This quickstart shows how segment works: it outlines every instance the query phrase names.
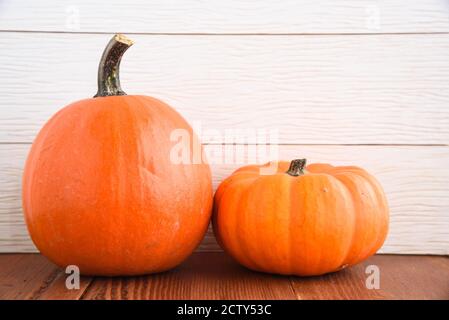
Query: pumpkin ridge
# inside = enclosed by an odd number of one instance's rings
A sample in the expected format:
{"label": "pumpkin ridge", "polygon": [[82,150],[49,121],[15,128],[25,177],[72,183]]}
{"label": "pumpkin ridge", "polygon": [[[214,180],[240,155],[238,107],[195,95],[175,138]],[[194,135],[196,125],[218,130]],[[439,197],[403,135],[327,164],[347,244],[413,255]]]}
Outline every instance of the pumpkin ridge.
{"label": "pumpkin ridge", "polygon": [[[245,257],[249,262],[248,267],[255,270],[262,271],[266,269],[255,259],[253,255],[254,251],[250,249],[252,241],[247,239],[247,237],[244,237],[244,233],[239,230],[243,225],[246,227],[248,226],[248,222],[250,217],[248,218],[251,208],[247,207],[252,204],[248,200],[249,194],[251,190],[257,183],[262,177],[258,176],[251,181],[247,182],[242,191],[236,198],[235,200],[240,204],[241,214],[242,219],[238,219],[236,224],[237,230],[236,234],[238,241],[240,251],[241,250],[245,253]],[[257,239],[257,229],[256,227],[255,236]],[[247,228],[242,229],[247,231]],[[257,204],[255,207],[257,208]],[[263,199],[260,200],[263,201]],[[244,223],[241,222],[244,221]]]}
{"label": "pumpkin ridge", "polygon": [[356,258],[360,255],[363,248],[357,248],[356,254],[353,252],[358,245],[360,245],[360,242],[365,243],[367,239],[366,238],[366,231],[361,234],[362,239],[356,239],[356,235],[358,234],[358,231],[364,223],[362,222],[358,222],[360,219],[360,215],[364,215],[364,212],[359,212],[363,209],[358,206],[358,201],[352,191],[352,189],[358,187],[351,185],[353,184],[352,180],[347,181],[341,176],[345,177],[349,174],[358,177],[357,173],[345,171],[336,172],[334,172],[334,178],[340,181],[348,190],[354,204],[355,219],[354,224],[354,230],[353,237],[349,251],[347,253],[342,266],[351,265],[353,261],[357,260]]}
{"label": "pumpkin ridge", "polygon": [[[370,241],[366,232],[361,233],[362,239],[354,241],[357,244],[361,242],[365,243],[363,244],[355,256],[352,248],[345,260],[347,264],[352,265],[362,261],[377,251],[385,240],[386,231],[383,233],[378,231],[377,229],[375,238]],[[370,176],[365,170],[357,167],[336,167],[336,171],[334,173],[336,178],[346,185],[348,181],[342,180],[343,177],[352,176],[364,182],[369,188],[375,197],[376,206],[383,201],[379,197],[379,188],[373,184],[374,177]],[[372,215],[368,215],[360,207],[356,213],[356,232],[366,224],[366,218],[361,224],[357,222],[360,216],[365,216],[372,219]],[[377,218],[367,225],[377,225],[379,218],[378,209],[376,212]],[[349,183],[354,184],[354,188],[358,188],[358,184],[351,179]],[[355,204],[358,201],[352,191],[351,194]],[[351,251],[353,256],[351,258]],[[364,196],[363,194],[358,196]]]}
{"label": "pumpkin ridge", "polygon": [[388,214],[388,209],[387,198],[380,196],[383,194],[382,189],[380,185],[374,177],[367,172],[362,169],[362,174],[358,174],[372,189],[375,195],[377,204],[382,204],[382,209],[386,212],[385,216],[377,214],[377,220],[386,220],[385,225],[382,225],[383,228],[378,228],[385,231],[383,232],[377,232],[377,236],[371,245],[371,249],[367,251],[363,260],[373,254],[382,246],[386,239],[388,231],[388,225],[389,221]]}
{"label": "pumpkin ridge", "polygon": [[[278,201],[276,197],[278,193],[285,194],[285,188],[278,185],[278,183],[286,184],[290,184],[290,179],[286,179],[285,174],[277,174],[271,175],[264,175],[260,176],[247,186],[245,193],[246,198],[244,202],[246,210],[242,210],[248,215],[253,218],[248,221],[253,221],[257,219],[256,214],[263,220],[268,215],[264,207],[274,201],[273,207],[276,211],[284,209],[283,202]],[[279,232],[282,228],[278,219],[271,224],[273,229],[268,237],[264,235],[263,229],[257,227],[257,221],[248,225],[254,226],[252,237],[243,237],[243,242],[247,242],[244,250],[247,252],[254,265],[253,269],[266,272],[274,269],[279,258],[276,254],[276,243],[271,241],[272,233]],[[268,194],[260,198],[258,190],[264,190],[268,186],[272,186]],[[283,270],[278,270],[279,273],[286,274],[290,272]],[[290,245],[288,239],[286,245]]]}
{"label": "pumpkin ridge", "polygon": [[[233,231],[234,236],[229,235],[229,239],[224,239],[223,243],[229,242],[225,245],[224,249],[228,248],[228,250],[236,255],[236,258],[249,268],[254,268],[255,265],[252,260],[249,256],[247,249],[241,254],[237,253],[240,248],[246,246],[242,244],[240,238],[241,234],[238,230],[240,226],[239,225],[240,218],[239,215],[239,205],[241,202],[240,200],[244,192],[245,187],[247,188],[250,183],[251,185],[254,181],[249,182],[247,178],[243,180],[234,180],[234,184],[233,189],[228,188],[223,194],[220,202],[224,202],[228,209],[226,214],[222,212],[218,211],[218,222],[220,218],[229,220],[229,216],[232,215],[232,226],[229,222],[227,226]],[[236,189],[241,190],[238,192],[233,191]],[[230,190],[235,192],[231,194]],[[220,228],[218,230],[221,235]],[[232,241],[229,240],[232,238]]]}
{"label": "pumpkin ridge", "polygon": [[[307,202],[305,203],[304,210],[308,212],[315,208],[309,207],[306,205],[316,203],[314,202],[307,201],[309,197],[315,197],[315,193],[318,189],[321,192],[337,192],[329,190],[327,191],[322,189],[323,181],[327,181],[325,189],[343,188],[348,195],[349,191],[338,179],[328,173],[311,173],[313,174],[305,175],[302,180],[303,186],[306,193],[304,197]],[[335,243],[333,245],[340,247],[339,251],[341,251],[342,257],[337,258],[335,254],[329,255],[330,253],[324,252],[319,250],[311,253],[316,258],[313,260],[307,259],[306,265],[308,265],[307,270],[322,270],[316,274],[321,274],[339,270],[344,263],[344,259],[347,253],[350,249],[351,240],[347,240],[348,242],[344,248],[341,244]],[[352,219],[347,220],[346,224],[347,226],[351,225],[351,239],[354,232],[354,227],[355,213],[352,209]],[[323,264],[325,263],[330,266],[329,258],[335,268],[332,270],[324,271]],[[325,237],[332,237],[325,231],[315,230],[313,234],[317,236],[323,233],[328,235]],[[344,206],[346,210],[354,208],[352,202],[347,202]],[[333,218],[338,222],[338,218],[341,214],[341,212],[336,211]],[[308,271],[304,271],[300,273],[307,275],[312,274]],[[346,199],[343,195],[338,197],[342,200]],[[309,247],[306,249],[310,251],[310,239],[309,242]],[[315,229],[317,224],[313,224]],[[348,221],[353,220],[352,224]],[[323,209],[321,206],[317,209]],[[331,209],[326,207],[329,211]],[[337,201],[334,205],[338,204]],[[318,183],[319,180],[322,183]],[[310,217],[311,213],[308,214]]]}

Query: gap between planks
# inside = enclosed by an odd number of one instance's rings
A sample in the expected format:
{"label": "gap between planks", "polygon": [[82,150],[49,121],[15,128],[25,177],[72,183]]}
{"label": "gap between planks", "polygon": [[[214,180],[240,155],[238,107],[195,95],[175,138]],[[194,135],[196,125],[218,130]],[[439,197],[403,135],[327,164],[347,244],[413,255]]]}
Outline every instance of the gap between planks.
{"label": "gap between planks", "polygon": [[[449,144],[430,144],[432,143],[424,144],[414,144],[400,143],[396,144],[368,143],[364,144],[358,143],[350,144],[352,143],[343,144],[345,143],[272,143],[274,144],[266,143],[224,143],[202,143],[202,145],[207,146],[218,146],[216,145],[229,146],[231,145],[236,146],[257,146],[255,145],[264,146],[274,145],[277,146],[337,146],[341,146],[380,147],[443,147],[448,147]],[[19,141],[0,141],[0,145],[31,145],[33,142]]]}
{"label": "gap between planks", "polygon": [[117,33],[121,33],[129,35],[163,36],[380,36],[384,35],[388,36],[421,35],[447,35],[449,32],[421,32],[417,31],[413,32],[353,32],[331,33],[271,33],[257,32],[253,33],[249,32],[239,33],[224,33],[202,32],[182,33],[184,32],[122,32],[118,31],[114,32],[102,31],[61,31],[53,30],[55,31],[47,30],[10,30],[2,29],[0,33],[21,33],[44,34],[64,34],[87,35],[111,35]]}

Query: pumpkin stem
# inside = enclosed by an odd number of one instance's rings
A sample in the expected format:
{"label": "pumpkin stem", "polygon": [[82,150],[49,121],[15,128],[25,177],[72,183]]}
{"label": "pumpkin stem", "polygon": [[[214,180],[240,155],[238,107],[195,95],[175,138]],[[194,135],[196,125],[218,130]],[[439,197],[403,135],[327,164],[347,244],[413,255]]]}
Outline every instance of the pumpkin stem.
{"label": "pumpkin stem", "polygon": [[287,172],[286,173],[292,176],[299,176],[304,174],[304,168],[306,164],[306,159],[296,159],[291,161],[290,166]]}
{"label": "pumpkin stem", "polygon": [[121,89],[119,75],[119,70],[121,59],[124,53],[134,42],[121,34],[116,34],[109,42],[106,47],[101,58],[98,70],[98,93],[93,97],[102,97],[109,96],[126,95],[126,93]]}

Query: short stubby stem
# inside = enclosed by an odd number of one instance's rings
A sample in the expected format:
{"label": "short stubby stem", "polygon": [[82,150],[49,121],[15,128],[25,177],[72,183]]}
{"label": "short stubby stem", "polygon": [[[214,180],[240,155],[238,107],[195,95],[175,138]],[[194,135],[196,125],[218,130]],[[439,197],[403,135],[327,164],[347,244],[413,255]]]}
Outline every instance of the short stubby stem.
{"label": "short stubby stem", "polygon": [[291,161],[288,171],[286,173],[292,176],[299,176],[304,174],[305,173],[304,170],[306,163],[306,159],[296,159]]}
{"label": "short stubby stem", "polygon": [[98,93],[93,97],[102,97],[111,96],[126,95],[126,93],[122,90],[120,85],[119,70],[121,59],[124,53],[133,43],[133,41],[120,34],[116,34],[109,42],[104,51],[99,65],[98,74]]}

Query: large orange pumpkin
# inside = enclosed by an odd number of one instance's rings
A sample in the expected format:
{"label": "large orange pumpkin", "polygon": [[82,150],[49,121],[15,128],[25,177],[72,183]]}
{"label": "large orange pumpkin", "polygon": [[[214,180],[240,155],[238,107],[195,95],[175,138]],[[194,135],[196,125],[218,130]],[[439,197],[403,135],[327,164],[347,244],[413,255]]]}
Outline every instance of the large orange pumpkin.
{"label": "large orange pumpkin", "polygon": [[[32,239],[41,253],[60,266],[77,265],[83,274],[98,275],[130,275],[157,272],[172,268],[181,262],[192,252],[202,239],[209,224],[213,198],[210,169],[207,164],[173,163],[169,157],[174,143],[170,138],[172,131],[182,129],[193,139],[194,135],[190,126],[179,114],[165,103],[147,96],[127,95],[121,90],[118,71],[122,54],[133,43],[122,35],[116,35],[110,42],[104,52],[99,69],[99,89],[96,97],[73,103],[56,113],[45,125],[39,133],[33,144],[27,160],[23,178],[23,205],[27,226]],[[192,159],[193,147],[188,150]]]}
{"label": "large orange pumpkin", "polygon": [[222,248],[243,265],[254,270],[278,274],[306,276],[323,274],[336,271],[359,262],[374,254],[382,245],[386,237],[388,229],[388,209],[386,199],[381,187],[374,177],[361,168],[351,166],[341,167],[334,167],[328,164],[311,164],[304,169],[305,159],[300,159],[290,162],[279,162],[275,174],[263,175],[261,169],[272,167],[273,162],[262,166],[253,165],[240,168],[221,183],[215,195],[213,223],[215,234]]}

